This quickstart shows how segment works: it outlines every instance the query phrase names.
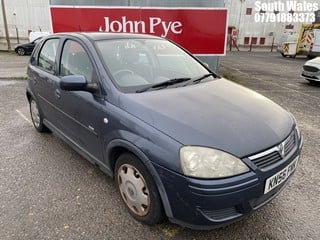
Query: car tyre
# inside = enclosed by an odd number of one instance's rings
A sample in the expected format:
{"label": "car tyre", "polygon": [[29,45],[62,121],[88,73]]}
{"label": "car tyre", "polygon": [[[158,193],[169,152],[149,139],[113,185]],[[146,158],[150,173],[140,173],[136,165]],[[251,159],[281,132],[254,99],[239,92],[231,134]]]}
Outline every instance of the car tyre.
{"label": "car tyre", "polygon": [[29,102],[29,106],[31,118],[33,124],[35,128],[38,132],[48,132],[49,130],[43,123],[43,117],[40,112],[38,106],[37,102],[32,98],[31,98]]}
{"label": "car tyre", "polygon": [[25,49],[21,47],[20,46],[17,50],[17,54],[21,56],[25,55],[26,53]]}
{"label": "car tyre", "polygon": [[117,159],[115,167],[115,181],[119,191],[122,199],[130,213],[135,219],[145,224],[152,225],[163,222],[165,218],[162,202],[155,183],[151,175],[146,168],[142,163],[135,155],[128,153],[124,153]]}

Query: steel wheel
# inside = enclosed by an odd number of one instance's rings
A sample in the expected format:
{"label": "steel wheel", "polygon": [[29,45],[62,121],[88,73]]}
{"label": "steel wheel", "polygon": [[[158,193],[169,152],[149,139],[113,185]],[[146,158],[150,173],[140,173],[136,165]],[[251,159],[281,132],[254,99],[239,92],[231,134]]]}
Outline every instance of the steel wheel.
{"label": "steel wheel", "polygon": [[45,132],[49,131],[47,127],[43,124],[43,118],[39,109],[37,102],[32,98],[31,98],[29,103],[30,109],[31,119],[33,124],[37,131],[41,132]]}
{"label": "steel wheel", "polygon": [[38,107],[35,101],[32,99],[30,103],[30,109],[32,121],[35,127],[38,128],[39,128],[40,124],[40,115]]}
{"label": "steel wheel", "polygon": [[123,153],[117,160],[115,166],[115,180],[120,193],[122,199],[128,209],[130,214],[137,220],[146,224],[153,225],[162,222],[165,218],[162,202],[156,185],[152,176],[148,170],[142,162],[134,155],[130,153]]}
{"label": "steel wheel", "polygon": [[149,190],[146,184],[145,180],[141,174],[138,169],[133,166],[128,164],[124,164],[119,168],[118,173],[118,180],[120,192],[122,197],[124,201],[131,211],[139,216],[143,216],[147,215],[149,211],[150,203]]}

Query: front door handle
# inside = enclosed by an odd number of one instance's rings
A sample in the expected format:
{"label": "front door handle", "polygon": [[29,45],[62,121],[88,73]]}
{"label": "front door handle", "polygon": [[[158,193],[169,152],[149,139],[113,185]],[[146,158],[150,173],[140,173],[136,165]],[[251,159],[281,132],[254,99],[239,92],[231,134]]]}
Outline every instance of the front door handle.
{"label": "front door handle", "polygon": [[61,93],[59,89],[56,89],[55,92],[55,97],[59,99],[61,98]]}

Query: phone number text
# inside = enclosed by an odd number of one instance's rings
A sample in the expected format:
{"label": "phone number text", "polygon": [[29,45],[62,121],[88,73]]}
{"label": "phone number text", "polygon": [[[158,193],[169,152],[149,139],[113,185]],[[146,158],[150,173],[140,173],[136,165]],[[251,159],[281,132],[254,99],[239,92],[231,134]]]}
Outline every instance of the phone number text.
{"label": "phone number text", "polygon": [[257,22],[264,23],[273,22],[286,23],[290,22],[295,23],[301,23],[314,22],[315,20],[315,14],[313,13],[292,13],[294,14],[288,13],[277,13],[279,14],[271,13],[265,13],[261,14],[259,13],[255,13],[254,17],[254,21]]}

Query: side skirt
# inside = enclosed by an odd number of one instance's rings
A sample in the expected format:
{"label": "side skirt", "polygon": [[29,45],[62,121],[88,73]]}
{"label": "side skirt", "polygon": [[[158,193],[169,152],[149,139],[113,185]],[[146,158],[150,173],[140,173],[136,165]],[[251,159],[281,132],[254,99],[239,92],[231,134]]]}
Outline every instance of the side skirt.
{"label": "side skirt", "polygon": [[65,142],[73,149],[83,157],[87,160],[93,164],[97,166],[105,173],[109,176],[111,177],[113,176],[113,172],[109,166],[102,162],[76,143],[76,142],[71,139],[67,136],[61,131],[57,128],[50,122],[46,119],[43,120],[43,121],[46,127],[50,129],[55,135]]}

